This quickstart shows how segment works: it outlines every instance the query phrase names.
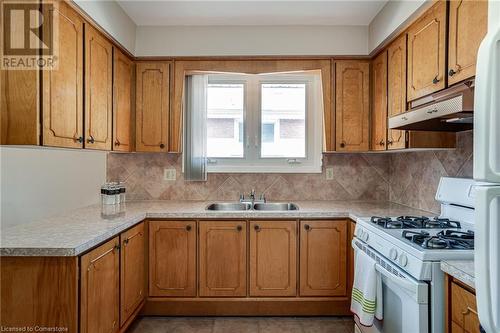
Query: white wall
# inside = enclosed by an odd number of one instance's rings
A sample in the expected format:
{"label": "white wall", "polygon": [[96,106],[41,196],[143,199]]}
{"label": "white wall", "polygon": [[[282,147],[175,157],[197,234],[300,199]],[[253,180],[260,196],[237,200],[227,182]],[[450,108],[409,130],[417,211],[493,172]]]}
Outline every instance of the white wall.
{"label": "white wall", "polygon": [[224,56],[247,55],[368,55],[368,26],[362,26],[162,26],[138,26],[136,36],[136,56]]}
{"label": "white wall", "polygon": [[130,52],[134,54],[135,50],[136,34],[136,25],[119,5],[113,0],[74,0],[75,3],[121,44]]}
{"label": "white wall", "polygon": [[77,208],[100,202],[100,185],[106,181],[106,152],[87,151],[64,149],[53,149],[38,147],[12,147],[2,146],[0,150],[0,175],[1,227],[30,222],[39,219],[62,213]]}

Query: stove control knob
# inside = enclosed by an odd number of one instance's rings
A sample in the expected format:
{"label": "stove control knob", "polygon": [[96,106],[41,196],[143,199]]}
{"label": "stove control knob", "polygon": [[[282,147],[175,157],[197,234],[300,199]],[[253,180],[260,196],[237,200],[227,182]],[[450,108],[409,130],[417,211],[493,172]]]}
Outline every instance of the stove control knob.
{"label": "stove control knob", "polygon": [[363,236],[365,242],[367,242],[369,238],[369,233],[367,232],[365,232]]}
{"label": "stove control knob", "polygon": [[393,248],[391,250],[390,248],[389,255],[390,259],[395,260],[397,259],[398,255],[397,250]]}
{"label": "stove control knob", "polygon": [[399,263],[402,267],[406,267],[408,263],[408,259],[406,255],[405,254],[401,254],[399,258]]}

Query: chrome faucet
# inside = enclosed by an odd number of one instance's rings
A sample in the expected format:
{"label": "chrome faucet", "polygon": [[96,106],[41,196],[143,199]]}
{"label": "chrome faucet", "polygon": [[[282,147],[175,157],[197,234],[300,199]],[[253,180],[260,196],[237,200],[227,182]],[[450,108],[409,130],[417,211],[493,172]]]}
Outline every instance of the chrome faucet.
{"label": "chrome faucet", "polygon": [[249,195],[248,199],[246,199],[244,194],[241,193],[240,196],[239,201],[242,203],[248,203],[253,205],[255,203],[266,203],[266,198],[264,193],[260,194],[259,199],[256,199],[256,193],[255,189],[252,189]]}

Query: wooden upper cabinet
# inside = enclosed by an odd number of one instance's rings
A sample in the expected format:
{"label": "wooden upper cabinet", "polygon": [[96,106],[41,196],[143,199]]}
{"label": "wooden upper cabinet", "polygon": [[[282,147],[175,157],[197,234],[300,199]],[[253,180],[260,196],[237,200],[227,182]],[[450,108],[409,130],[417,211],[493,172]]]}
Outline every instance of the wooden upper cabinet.
{"label": "wooden upper cabinet", "polygon": [[487,31],[488,11],[488,1],[462,0],[458,1],[450,1],[449,28],[448,65],[448,81],[450,85],[475,76],[476,70],[476,59],[480,43],[485,36]]}
{"label": "wooden upper cabinet", "polygon": [[59,22],[59,35],[58,42],[59,52],[57,69],[43,71],[43,88],[42,97],[43,119],[43,145],[73,148],[83,148],[83,37],[84,21],[66,2],[60,1],[54,15],[58,16],[55,22]]}
{"label": "wooden upper cabinet", "polygon": [[373,82],[372,87],[373,91],[372,96],[372,109],[371,126],[372,130],[371,135],[371,150],[385,150],[387,146],[387,122],[388,124],[387,115],[387,51],[385,50],[377,56],[372,63],[372,73],[371,77]]}
{"label": "wooden upper cabinet", "polygon": [[145,227],[144,222],[124,232],[120,236],[121,251],[120,258],[120,274],[121,278],[120,289],[120,326],[122,326],[130,317],[142,302],[145,296]]}
{"label": "wooden upper cabinet", "polygon": [[161,62],[139,62],[136,67],[136,150],[146,152],[167,152],[168,145],[169,103],[169,63]]}
{"label": "wooden upper cabinet", "polygon": [[300,221],[300,296],[345,296],[347,289],[347,221],[341,220],[337,221]]}
{"label": "wooden upper cabinet", "polygon": [[349,61],[338,61],[335,63],[336,91],[335,97],[336,103],[336,151],[368,151],[369,147],[369,121],[370,101],[369,62],[351,60]]}
{"label": "wooden upper cabinet", "polygon": [[196,297],[196,221],[152,221],[149,226],[149,296],[158,296],[191,297]]}
{"label": "wooden upper cabinet", "polygon": [[113,87],[113,150],[126,152],[134,150],[135,144],[133,135],[135,126],[134,119],[134,115],[133,94],[135,89],[133,85],[134,69],[133,61],[116,48],[114,48],[114,60],[113,64],[114,68]]}
{"label": "wooden upper cabinet", "polygon": [[120,266],[119,239],[116,237],[81,257],[81,288],[80,311],[80,332],[85,333],[113,333],[118,331],[119,327],[119,284]]}
{"label": "wooden upper cabinet", "polygon": [[[387,93],[388,99],[388,116],[391,117],[406,112],[406,95],[407,91],[406,87],[407,69],[407,37],[405,33],[388,47],[388,64],[387,68],[388,82],[388,89]],[[388,140],[387,149],[404,149],[406,145],[405,131],[401,130],[390,130],[388,132]]]}
{"label": "wooden upper cabinet", "polygon": [[296,253],[297,249],[296,238],[296,221],[251,221],[250,226],[250,285],[249,290],[250,296],[296,296],[297,266]]}
{"label": "wooden upper cabinet", "polygon": [[86,24],[85,41],[85,128],[86,135],[85,148],[96,149],[111,150],[112,140],[112,69],[113,58],[112,49],[112,44],[94,28]]}
{"label": "wooden upper cabinet", "polygon": [[199,224],[199,265],[200,269],[199,284],[199,296],[232,297],[246,296],[247,258],[247,249],[246,236],[247,230],[245,221],[206,221]]}
{"label": "wooden upper cabinet", "polygon": [[408,79],[407,92],[408,100],[411,101],[445,88],[446,69],[445,65],[446,51],[446,1],[440,0],[430,9],[415,23],[408,29]]}

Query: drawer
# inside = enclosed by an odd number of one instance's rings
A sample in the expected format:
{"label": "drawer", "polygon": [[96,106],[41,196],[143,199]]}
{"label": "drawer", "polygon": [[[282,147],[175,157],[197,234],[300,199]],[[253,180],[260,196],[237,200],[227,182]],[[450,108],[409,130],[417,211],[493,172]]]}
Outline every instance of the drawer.
{"label": "drawer", "polygon": [[475,295],[453,281],[451,288],[451,297],[452,303],[451,308],[452,332],[460,332],[479,333],[480,322],[478,317],[476,300]]}

